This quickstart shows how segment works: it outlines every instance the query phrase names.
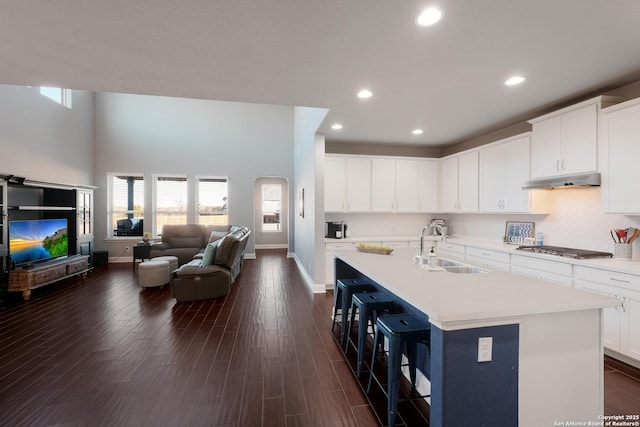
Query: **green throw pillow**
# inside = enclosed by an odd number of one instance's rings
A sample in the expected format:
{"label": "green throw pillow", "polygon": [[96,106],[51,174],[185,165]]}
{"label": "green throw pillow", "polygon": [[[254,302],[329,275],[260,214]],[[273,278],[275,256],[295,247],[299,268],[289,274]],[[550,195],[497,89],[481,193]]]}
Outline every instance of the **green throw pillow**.
{"label": "green throw pillow", "polygon": [[215,242],[207,244],[207,245],[204,252],[202,260],[202,264],[207,265],[213,265],[218,246],[219,241],[215,241]]}

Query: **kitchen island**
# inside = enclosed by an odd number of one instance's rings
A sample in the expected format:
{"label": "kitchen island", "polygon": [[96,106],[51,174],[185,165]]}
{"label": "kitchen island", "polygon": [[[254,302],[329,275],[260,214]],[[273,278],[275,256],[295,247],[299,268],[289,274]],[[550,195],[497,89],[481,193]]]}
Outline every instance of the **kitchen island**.
{"label": "kitchen island", "polygon": [[[350,251],[335,251],[335,280],[365,276],[380,290],[394,296],[402,310],[427,317],[432,326],[430,358],[423,358],[421,369],[430,379],[431,396],[430,425],[544,426],[567,421],[596,421],[603,412],[603,376],[602,309],[620,305],[617,299],[500,271],[470,274],[461,274],[442,271],[427,271],[414,263],[415,249],[397,249],[390,256]],[[492,338],[491,361],[478,362],[478,338]]]}

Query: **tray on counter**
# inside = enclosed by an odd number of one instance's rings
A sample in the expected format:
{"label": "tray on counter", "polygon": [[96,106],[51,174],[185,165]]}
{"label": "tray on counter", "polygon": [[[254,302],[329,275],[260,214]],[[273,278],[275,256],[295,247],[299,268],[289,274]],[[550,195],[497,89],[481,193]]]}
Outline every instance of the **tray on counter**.
{"label": "tray on counter", "polygon": [[372,253],[390,255],[393,251],[393,249],[385,249],[369,248],[358,246],[356,246],[356,249],[361,252]]}

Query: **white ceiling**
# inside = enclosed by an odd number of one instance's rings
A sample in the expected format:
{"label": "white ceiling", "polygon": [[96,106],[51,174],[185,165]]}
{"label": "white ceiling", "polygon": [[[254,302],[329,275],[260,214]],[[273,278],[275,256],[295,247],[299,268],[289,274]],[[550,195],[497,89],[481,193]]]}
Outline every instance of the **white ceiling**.
{"label": "white ceiling", "polygon": [[[95,91],[132,93],[325,108],[331,109],[320,130],[330,140],[428,145],[452,144],[528,118],[546,108],[605,87],[615,87],[640,79],[640,1],[636,0],[291,0],[108,0],[0,0],[0,83],[37,86],[48,85]],[[437,5],[445,15],[434,27],[420,28],[413,23],[418,13],[429,5]],[[502,81],[514,74],[521,74],[528,79],[519,87],[505,87]],[[355,97],[357,90],[368,86],[375,95],[365,102]],[[339,133],[329,128],[335,121],[345,125]],[[415,137],[410,130],[421,127],[425,133]]]}

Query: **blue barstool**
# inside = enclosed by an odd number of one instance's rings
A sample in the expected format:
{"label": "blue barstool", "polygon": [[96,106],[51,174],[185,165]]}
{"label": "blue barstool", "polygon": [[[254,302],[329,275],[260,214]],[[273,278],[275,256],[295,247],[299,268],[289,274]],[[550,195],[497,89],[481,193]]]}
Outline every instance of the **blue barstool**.
{"label": "blue barstool", "polygon": [[[412,388],[415,388],[416,378],[416,364],[417,343],[425,344],[429,349],[430,341],[430,324],[425,320],[410,314],[395,314],[378,317],[376,324],[376,331],[374,340],[373,355],[367,392],[370,393],[373,379],[377,383],[386,395],[388,402],[388,425],[393,426],[395,422],[400,384],[401,372],[401,362],[404,348],[406,348]],[[388,387],[386,391],[381,383],[374,373],[374,368],[379,346],[382,346],[384,352],[384,340],[385,336],[389,342],[388,355]],[[427,396],[416,396],[411,399],[429,397]]]}
{"label": "blue barstool", "polygon": [[334,291],[334,306],[332,328],[332,332],[333,332],[337,319],[337,312],[338,308],[342,308],[341,335],[340,340],[341,346],[344,346],[347,332],[348,313],[351,302],[352,294],[362,292],[375,291],[375,287],[366,279],[360,278],[355,279],[340,279],[336,281],[336,285]]}
{"label": "blue barstool", "polygon": [[[359,293],[353,294],[352,298],[351,311],[347,334],[347,341],[345,349],[345,355],[351,343],[357,351],[357,377],[360,377],[363,363],[369,324],[374,332],[375,330],[375,323],[378,315],[383,312],[390,313],[392,312],[394,300],[387,295],[381,292],[375,292]],[[357,345],[351,338],[352,329],[353,330],[356,308],[358,312],[358,332]]]}

